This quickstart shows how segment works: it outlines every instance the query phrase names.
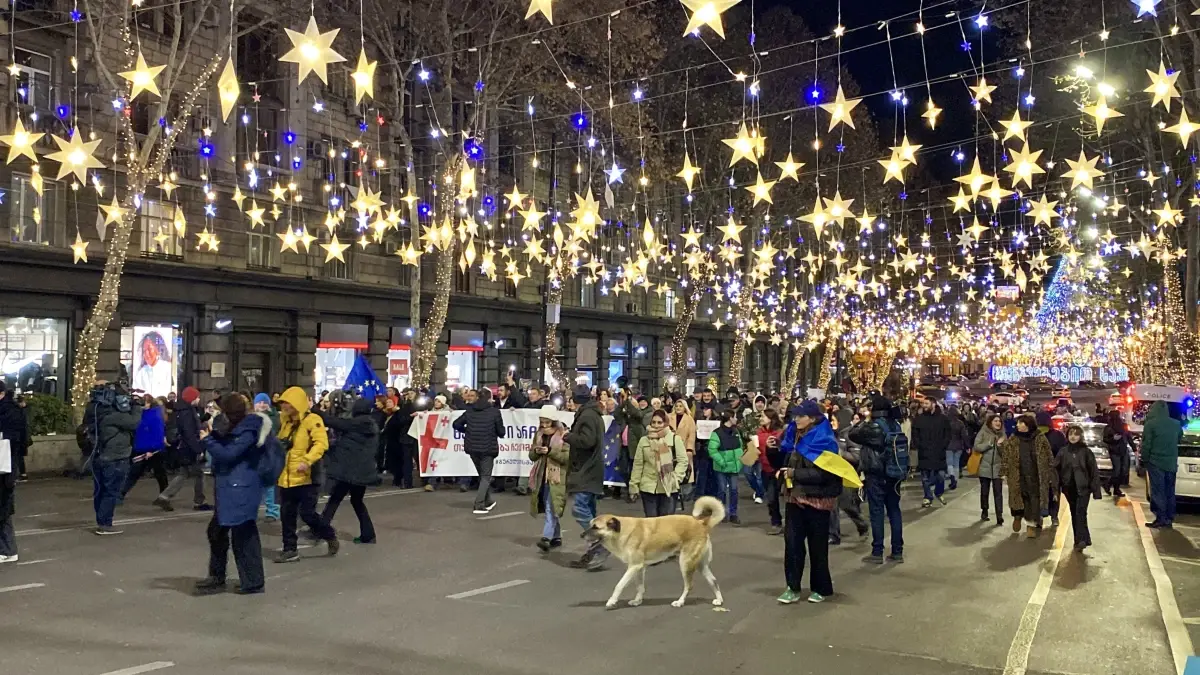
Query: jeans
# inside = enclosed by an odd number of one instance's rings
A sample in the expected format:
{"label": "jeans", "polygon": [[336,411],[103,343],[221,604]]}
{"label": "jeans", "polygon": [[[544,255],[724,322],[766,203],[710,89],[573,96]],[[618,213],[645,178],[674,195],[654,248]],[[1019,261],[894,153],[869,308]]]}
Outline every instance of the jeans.
{"label": "jeans", "polygon": [[393,474],[393,485],[404,488],[413,488],[413,476],[414,460],[417,450],[417,446],[415,442],[408,439],[402,439],[399,444],[399,452],[396,463],[396,467],[397,471]]}
{"label": "jeans", "polygon": [[546,539],[561,539],[561,524],[558,516],[554,513],[553,503],[549,486],[544,484],[540,498],[545,512],[545,517],[542,534],[542,537]]}
{"label": "jeans", "polygon": [[812,591],[823,596],[832,595],[833,589],[828,560],[828,536],[829,512],[788,502],[786,509],[785,550],[784,558],[785,578],[788,588],[796,592],[801,590],[803,573],[807,556],[810,567],[810,584]]}
{"label": "jeans", "polygon": [[723,473],[715,472],[718,499],[722,501],[725,506],[728,518],[733,519],[738,517],[738,474],[734,473]]}
{"label": "jeans", "polygon": [[476,494],[474,505],[476,509],[486,508],[493,503],[490,497],[492,474],[495,457],[475,454],[469,455],[479,475],[479,485]]}
{"label": "jeans", "polygon": [[891,556],[903,555],[902,517],[900,507],[900,481],[883,477],[868,475],[865,481],[865,490],[868,504],[872,536],[872,555],[882,556],[884,539],[884,517],[886,513],[891,533]]}
{"label": "jeans", "polygon": [[359,522],[360,532],[359,542],[364,543],[371,543],[375,541],[376,535],[371,518],[364,501],[366,487],[352,484],[341,481],[334,481],[329,497],[321,516],[326,524],[331,524],[335,514],[345,496],[349,495],[351,503]]}
{"label": "jeans", "polygon": [[962,451],[955,451],[947,450],[945,452],[947,464],[947,475],[950,481],[950,485],[952,489],[956,488],[960,472]]}
{"label": "jeans", "polygon": [[130,491],[147,470],[151,471],[156,479],[160,493],[168,487],[168,480],[164,462],[163,451],[158,451],[149,458],[141,461],[132,463],[130,471],[122,489],[122,499]]}
{"label": "jeans", "polygon": [[763,484],[761,463],[757,462],[756,463],[743,469],[743,473],[755,496],[762,499],[764,495],[764,488]]}
{"label": "jeans", "polygon": [[208,577],[222,581],[226,580],[227,559],[232,539],[232,546],[235,565],[238,571],[242,591],[253,591],[262,589],[265,585],[261,544],[256,522],[252,520],[232,527],[224,527],[219,524],[215,514],[208,524],[207,533],[210,549]]}
{"label": "jeans", "polygon": [[12,556],[18,553],[13,522],[13,515],[15,508],[15,491],[10,489],[6,492],[6,496],[0,500],[0,556]]}
{"label": "jeans", "polygon": [[263,500],[265,505],[265,513],[266,517],[278,520],[280,517],[280,507],[277,501],[277,487],[274,485],[264,488]]}
{"label": "jeans", "polygon": [[673,499],[672,495],[647,493],[643,492],[640,496],[645,517],[650,518],[669,515],[673,514]]}
{"label": "jeans", "polygon": [[[572,515],[585,534],[590,528],[592,520],[597,516],[597,499],[595,494],[583,492],[572,495]],[[592,560],[608,558],[609,553],[598,540],[590,544],[585,556],[589,556]]]}
{"label": "jeans", "polygon": [[1121,487],[1128,482],[1128,476],[1130,468],[1130,461],[1127,451],[1123,450],[1114,453],[1110,453],[1112,468],[1110,475],[1109,486],[1114,495],[1119,496],[1123,494]]}
{"label": "jeans", "polygon": [[999,523],[1003,521],[1003,482],[1001,478],[991,478],[979,477],[981,487],[980,498],[981,510],[986,513],[989,509],[988,497],[990,488],[994,504],[994,509]]}
{"label": "jeans", "polygon": [[771,525],[774,527],[780,527],[783,523],[780,507],[780,485],[778,480],[774,474],[770,472],[763,473],[764,496],[768,509]]}
{"label": "jeans", "polygon": [[1167,472],[1153,466],[1147,465],[1150,487],[1150,502],[1151,510],[1155,517],[1155,522],[1166,524],[1172,524],[1176,513],[1176,496],[1175,492],[1176,478],[1176,472]]}
{"label": "jeans", "polygon": [[701,496],[715,496],[718,494],[715,474],[711,458],[697,455],[694,460],[695,484],[694,497],[697,498]]}
{"label": "jeans", "polygon": [[327,541],[336,538],[336,532],[318,516],[315,509],[318,497],[318,486],[312,484],[280,489],[281,513],[283,551],[297,551],[297,533],[298,518],[311,528],[318,538]]}
{"label": "jeans", "polygon": [[103,527],[112,527],[115,508],[121,496],[121,490],[125,483],[130,467],[129,459],[115,461],[105,460],[97,458],[92,463],[94,490],[93,502],[97,525]]}
{"label": "jeans", "polygon": [[1063,489],[1063,495],[1068,501],[1068,505],[1071,513],[1074,544],[1078,547],[1084,544],[1091,545],[1090,531],[1087,520],[1087,513],[1091,494],[1087,492],[1079,493],[1073,486]]}
{"label": "jeans", "polygon": [[[921,470],[922,485],[925,500],[932,501],[935,495],[940,498],[944,493],[945,489],[944,483],[945,472],[941,470]],[[931,487],[934,489],[931,493]]]}
{"label": "jeans", "polygon": [[177,494],[189,479],[193,481],[193,502],[196,507],[205,504],[204,479],[202,468],[198,463],[185,466],[182,466],[163,491],[159,494],[159,499],[169,501]]}
{"label": "jeans", "polygon": [[842,493],[838,498],[836,507],[830,512],[829,535],[831,543],[841,543],[840,513],[844,511],[854,524],[860,536],[868,532],[868,524],[861,514],[861,500],[857,490],[843,489]]}

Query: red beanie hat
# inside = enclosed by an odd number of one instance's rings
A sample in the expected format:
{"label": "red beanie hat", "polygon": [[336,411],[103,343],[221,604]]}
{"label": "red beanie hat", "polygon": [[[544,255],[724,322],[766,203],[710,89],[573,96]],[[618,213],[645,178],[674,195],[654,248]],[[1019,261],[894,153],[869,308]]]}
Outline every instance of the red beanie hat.
{"label": "red beanie hat", "polygon": [[186,403],[190,405],[200,398],[200,392],[195,387],[189,386],[181,392],[181,399]]}

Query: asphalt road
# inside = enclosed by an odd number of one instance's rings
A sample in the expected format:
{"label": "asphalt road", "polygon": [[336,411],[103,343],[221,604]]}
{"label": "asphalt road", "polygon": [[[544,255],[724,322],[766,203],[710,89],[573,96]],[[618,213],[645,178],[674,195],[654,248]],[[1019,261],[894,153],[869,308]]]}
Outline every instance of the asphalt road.
{"label": "asphalt road", "polygon": [[[681,588],[677,567],[667,563],[648,571],[646,605],[605,610],[604,603],[622,571],[617,566],[593,574],[566,567],[579,550],[577,525],[566,526],[567,548],[544,558],[534,548],[541,526],[527,514],[528,500],[505,493],[487,519],[470,515],[470,495],[379,490],[368,501],[379,535],[378,545],[355,546],[356,524],[348,504],[337,515],[343,553],[327,558],[323,545],[304,550],[301,563],[268,566],[266,595],[193,598],[188,589],[206,570],[205,515],[182,511],[167,515],[149,506],[152,486],[140,484],[117,514],[125,535],[102,538],[90,534],[90,484],[58,480],[34,481],[19,487],[17,524],[21,564],[0,566],[0,651],[5,675],[128,675],[161,671],[167,675],[375,673],[561,675],[565,671],[728,673],[1048,674],[1095,675],[1173,672],[1172,653],[1133,506],[1095,501],[1090,515],[1095,545],[1086,555],[1073,554],[1068,530],[1029,540],[979,520],[978,485],[968,478],[943,507],[919,509],[919,486],[907,485],[904,494],[906,565],[864,566],[859,560],[869,549],[843,520],[844,544],[831,552],[835,594],[826,604],[780,606],[782,538],[765,536],[766,510],[742,496],[743,528],[722,524],[714,532],[715,570],[727,602],[717,609],[702,582],[682,609],[669,606]],[[279,546],[279,526],[263,526],[265,547]],[[640,507],[605,500],[601,509],[631,514]]]}

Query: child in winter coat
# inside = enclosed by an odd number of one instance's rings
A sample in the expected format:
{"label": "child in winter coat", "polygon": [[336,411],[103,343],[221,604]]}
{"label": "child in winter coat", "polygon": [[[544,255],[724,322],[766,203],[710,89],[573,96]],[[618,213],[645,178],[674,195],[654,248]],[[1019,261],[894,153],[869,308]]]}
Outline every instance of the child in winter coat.
{"label": "child in winter coat", "polygon": [[1052,461],[1052,466],[1057,473],[1063,497],[1067,500],[1071,513],[1075,550],[1080,552],[1092,543],[1087,521],[1088,499],[1102,499],[1099,474],[1094,454],[1083,441],[1083,429],[1077,425],[1070,425],[1067,430],[1067,444]]}

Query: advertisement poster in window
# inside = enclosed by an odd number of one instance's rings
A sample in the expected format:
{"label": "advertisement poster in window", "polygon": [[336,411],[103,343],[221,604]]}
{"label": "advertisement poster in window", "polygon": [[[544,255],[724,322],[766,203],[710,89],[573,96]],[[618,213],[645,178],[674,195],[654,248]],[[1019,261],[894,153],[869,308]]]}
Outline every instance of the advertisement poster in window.
{"label": "advertisement poster in window", "polygon": [[175,355],[172,350],[175,340],[176,328],[165,326],[134,326],[133,331],[134,344],[131,382],[133,390],[139,390],[156,397],[165,396],[176,390],[177,369],[175,365]]}

